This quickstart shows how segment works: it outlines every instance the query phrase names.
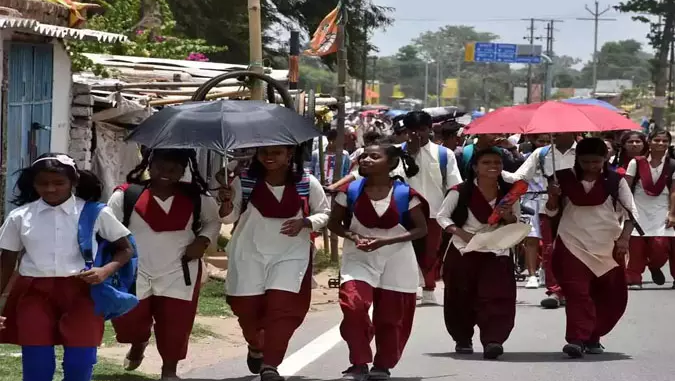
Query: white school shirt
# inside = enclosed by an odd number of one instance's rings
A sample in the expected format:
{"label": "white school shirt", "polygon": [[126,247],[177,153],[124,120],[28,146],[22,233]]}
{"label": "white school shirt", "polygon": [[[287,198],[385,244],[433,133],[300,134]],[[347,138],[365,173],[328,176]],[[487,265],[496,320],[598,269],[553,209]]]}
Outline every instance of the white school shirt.
{"label": "white school shirt", "polygon": [[[675,237],[675,229],[671,228],[666,228],[666,223],[670,207],[670,191],[666,185],[660,195],[655,197],[647,195],[642,186],[640,179],[636,179],[635,190],[633,197],[638,211],[638,222],[647,237]],[[658,181],[662,173],[666,157],[665,156],[657,167],[650,166],[651,175],[654,182]],[[626,170],[626,175],[635,178],[637,171],[637,163],[635,159],[631,159]],[[634,236],[640,236],[635,229],[632,234]],[[651,162],[651,155],[646,160]],[[675,179],[675,172],[672,177]]]}
{"label": "white school shirt", "polygon": [[[294,238],[279,233],[284,222],[290,219],[265,218],[250,202],[241,214],[242,200],[241,178],[236,177],[231,185],[234,195],[232,212],[221,220],[227,225],[239,220],[226,249],[228,256],[228,272],[226,280],[227,295],[236,296],[244,296],[263,295],[266,290],[273,289],[298,293],[309,264],[311,246],[310,229],[304,229]],[[325,227],[329,219],[330,207],[322,186],[317,178],[309,174],[309,206],[312,231],[317,231]],[[282,198],[285,186],[273,186],[265,184],[279,202]],[[299,210],[294,218],[303,218],[302,210]]]}
{"label": "white school shirt", "polygon": [[[140,300],[154,295],[184,300],[192,300],[194,288],[201,280],[197,278],[200,261],[192,261],[188,262],[191,284],[190,286],[185,285],[181,259],[184,255],[187,246],[193,242],[196,237],[192,229],[193,216],[191,215],[184,230],[177,231],[157,232],[153,230],[134,209],[130,217],[129,227],[135,238],[138,251],[138,274],[136,282],[136,294]],[[216,242],[221,226],[217,205],[213,197],[201,195],[201,212],[200,216],[201,228],[199,235],[207,238],[212,242]],[[118,190],[113,193],[108,203],[117,218],[123,221],[124,211],[124,191]],[[153,196],[155,200],[165,213],[169,214],[174,198],[173,196],[163,200]]]}
{"label": "white school shirt", "polygon": [[[443,190],[443,179],[440,171],[439,146],[430,141],[427,144],[420,148],[419,152],[412,156],[419,168],[419,173],[412,177],[407,177],[404,170],[402,162],[390,173],[393,176],[400,176],[416,191],[426,200],[429,205],[430,211],[430,218],[434,219],[440,208],[447,191],[463,181],[453,151],[448,149],[448,158],[445,170],[446,176],[446,188]],[[361,177],[358,173],[358,169],[351,173],[358,179]]]}
{"label": "white school shirt", "polygon": [[[501,173],[505,180],[512,183],[519,180],[533,181],[547,189],[547,177],[553,176],[554,171],[553,160],[553,153],[551,148],[542,147],[534,150],[516,172],[512,173],[504,171]],[[573,168],[576,160],[576,149],[577,143],[575,142],[565,153],[561,152],[555,144],[555,171]],[[547,194],[542,194],[537,197],[539,204],[539,210],[543,215],[548,196]],[[541,152],[544,148],[549,149],[544,159],[543,168],[544,172],[542,173],[540,160]]]}
{"label": "white school shirt", "polygon": [[[628,219],[628,214],[618,201],[631,211],[635,218],[639,218],[638,210],[635,205],[631,191],[625,179],[622,178],[619,183],[617,204],[615,210],[611,196],[607,198],[603,204],[594,206],[577,206],[571,203],[567,198],[562,199],[565,204],[558,230],[558,235],[569,251],[590,269],[596,276],[600,277],[618,265],[613,258],[615,242],[621,234],[623,227],[623,220]],[[595,182],[581,181],[586,193],[591,190]],[[559,211],[546,208],[547,215],[555,216]]]}
{"label": "white school shirt", "polygon": [[[376,288],[405,293],[416,293],[419,286],[419,271],[413,246],[411,241],[384,246],[371,252],[366,252],[358,249],[353,241],[345,239],[341,261],[341,284],[354,280],[363,281]],[[363,237],[392,237],[407,233],[406,229],[400,224],[391,229],[367,228],[359,222],[357,216],[353,214],[349,230]],[[370,200],[378,216],[382,216],[389,208],[393,194],[393,186],[386,198],[376,201]],[[335,202],[343,207],[347,208],[347,195],[342,192],[336,195]],[[421,204],[416,196],[409,201],[408,211]]]}
{"label": "white school shirt", "polygon": [[[438,223],[443,230],[455,224],[451,217],[459,202],[459,191],[455,190],[451,190],[448,194],[443,203],[436,218]],[[477,220],[471,211],[470,207],[467,206],[468,210],[467,220],[461,228],[465,231],[472,234],[490,232],[495,230],[501,226],[500,224],[492,225],[484,224]],[[468,243],[464,241],[456,235],[453,235],[450,242],[458,249],[461,254],[467,253],[465,249]],[[491,252],[499,256],[509,256],[511,252],[507,249],[503,250],[483,250],[479,252]],[[513,214],[518,221],[520,217],[520,202],[516,201],[512,207]],[[496,198],[488,202],[493,209],[495,206]],[[480,189],[476,186],[473,192],[480,192]]]}
{"label": "white school shirt", "polygon": [[[78,224],[80,215],[85,205],[85,201],[74,196],[58,206],[50,206],[41,199],[24,205],[10,212],[0,230],[0,249],[18,252],[25,249],[19,268],[19,274],[28,277],[67,277],[76,275],[84,269],[85,263],[78,244]],[[108,241],[114,242],[130,234],[129,230],[116,218],[110,208],[105,207],[101,211],[94,224],[93,249],[93,254],[97,252],[98,246],[95,238],[97,234]]]}

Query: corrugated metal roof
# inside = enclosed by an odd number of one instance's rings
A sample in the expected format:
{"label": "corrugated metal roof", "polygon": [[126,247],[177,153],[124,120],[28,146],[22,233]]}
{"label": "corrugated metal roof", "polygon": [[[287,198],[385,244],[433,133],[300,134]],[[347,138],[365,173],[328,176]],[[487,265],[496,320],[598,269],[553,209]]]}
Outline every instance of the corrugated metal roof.
{"label": "corrugated metal roof", "polygon": [[33,34],[63,39],[88,40],[94,40],[99,42],[110,43],[122,42],[127,41],[127,37],[123,35],[87,29],[76,29],[41,23],[35,20],[30,19],[0,16],[0,29],[19,29],[23,32]]}
{"label": "corrugated metal roof", "polygon": [[[203,82],[216,76],[228,72],[242,70],[247,70],[247,65],[230,64],[222,63],[167,59],[147,57],[94,54],[88,53],[84,55],[95,63],[100,64],[108,68],[121,70],[123,69],[144,71],[150,76],[153,70],[158,73],[183,73],[188,74],[191,78],[190,82]],[[265,68],[269,75],[276,80],[284,82],[288,80],[288,70],[274,70]],[[236,79],[226,81],[222,84],[228,84],[237,83]]]}

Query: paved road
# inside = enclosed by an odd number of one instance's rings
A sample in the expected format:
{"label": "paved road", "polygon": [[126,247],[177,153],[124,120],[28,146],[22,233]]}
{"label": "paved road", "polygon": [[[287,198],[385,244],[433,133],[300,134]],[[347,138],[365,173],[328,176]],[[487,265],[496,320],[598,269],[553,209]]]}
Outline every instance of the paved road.
{"label": "paved road", "polygon": [[[484,361],[480,353],[467,357],[457,357],[453,352],[454,344],[444,328],[441,307],[422,307],[417,310],[413,332],[401,362],[393,372],[393,379],[405,381],[429,380],[494,381],[639,381],[675,381],[675,290],[648,285],[642,290],[630,291],[628,311],[619,325],[603,342],[608,353],[579,360],[568,360],[560,351],[564,343],[564,310],[548,311],[539,308],[538,303],[543,291],[519,289],[516,326],[505,346],[506,353],[499,361]],[[293,340],[287,359],[279,370],[290,376],[288,381],[315,380],[336,380],[347,366],[347,350],[334,326],[339,323],[341,316],[339,308],[311,315]],[[186,376],[194,380],[254,380],[253,376],[247,375],[244,358],[224,362],[212,367],[194,372]]]}

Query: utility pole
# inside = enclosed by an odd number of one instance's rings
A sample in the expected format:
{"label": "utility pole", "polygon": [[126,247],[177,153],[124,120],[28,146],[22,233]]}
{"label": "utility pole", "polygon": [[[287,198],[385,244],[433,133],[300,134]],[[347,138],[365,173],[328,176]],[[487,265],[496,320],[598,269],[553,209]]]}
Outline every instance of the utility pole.
{"label": "utility pole", "polygon": [[[346,114],[345,110],[347,70],[348,66],[347,57],[346,39],[345,26],[348,21],[347,19],[348,15],[344,8],[339,11],[342,12],[336,38],[336,42],[338,46],[337,58],[338,68],[337,78],[338,82],[338,91],[337,136],[335,144],[337,154],[335,156],[335,168],[342,168],[343,156],[340,154],[344,148],[345,134],[345,126]],[[337,237],[333,232],[330,239],[330,252],[331,262],[338,263],[339,259],[338,252],[338,241]],[[336,182],[341,178],[342,172],[334,170],[333,181]],[[318,143],[322,144],[321,137]],[[365,84],[365,75],[363,80]]]}
{"label": "utility pole", "polygon": [[[522,19],[531,23],[528,29],[530,35],[523,38],[528,41],[532,52],[534,51],[534,44],[535,40],[541,40],[543,37],[535,37],[535,22],[543,22],[548,20],[539,19],[533,18],[528,19]],[[533,69],[532,64],[528,64],[527,92],[527,102],[528,104],[532,102],[532,94],[531,94],[533,78]]]}
{"label": "utility pole", "polygon": [[[527,103],[530,104],[532,99],[531,91],[532,87],[532,64],[528,64],[527,93]],[[530,33],[529,36],[529,41],[531,49],[533,50],[534,42],[534,34],[535,30],[534,27],[535,19],[531,17],[530,22],[530,27],[528,28]]]}
{"label": "utility pole", "polygon": [[424,108],[428,107],[428,94],[429,88],[428,90],[429,80],[429,62],[428,58],[425,58],[425,75],[424,96]]}
{"label": "utility pole", "polygon": [[594,21],[594,41],[593,64],[593,95],[594,97],[597,89],[597,74],[598,52],[598,37],[599,21],[617,21],[613,18],[599,18],[611,9],[609,5],[600,13],[599,6],[599,2],[596,0],[594,10],[592,10],[587,6],[585,6],[586,11],[591,14],[592,18],[578,18],[578,20],[589,21]]}
{"label": "utility pole", "polygon": [[[551,19],[547,25],[547,35],[546,39],[547,43],[545,52],[546,56],[553,60],[555,54],[553,49],[555,38],[554,39],[555,25],[556,22],[562,22],[562,20]],[[543,99],[546,100],[550,99],[553,86],[553,78],[554,74],[553,72],[554,64],[547,60],[545,64],[545,82],[543,95]]]}
{"label": "utility pole", "polygon": [[[260,74],[264,74],[262,39],[261,16],[261,7],[260,0],[248,0],[249,34],[250,56],[250,70]],[[254,80],[251,92],[251,99],[256,100],[263,100],[263,88],[261,80]]]}

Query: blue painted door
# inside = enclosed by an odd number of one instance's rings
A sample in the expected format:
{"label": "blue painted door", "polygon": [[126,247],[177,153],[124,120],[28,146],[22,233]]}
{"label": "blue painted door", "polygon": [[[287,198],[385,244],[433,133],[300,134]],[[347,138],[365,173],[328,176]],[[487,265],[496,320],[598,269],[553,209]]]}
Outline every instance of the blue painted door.
{"label": "blue painted door", "polygon": [[5,187],[5,216],[13,207],[10,202],[13,198],[14,188],[17,179],[16,172],[22,168],[30,165],[36,157],[50,150],[50,129],[52,112],[53,82],[53,51],[51,45],[11,44],[10,49],[8,68],[8,85],[7,144],[7,179]]}

